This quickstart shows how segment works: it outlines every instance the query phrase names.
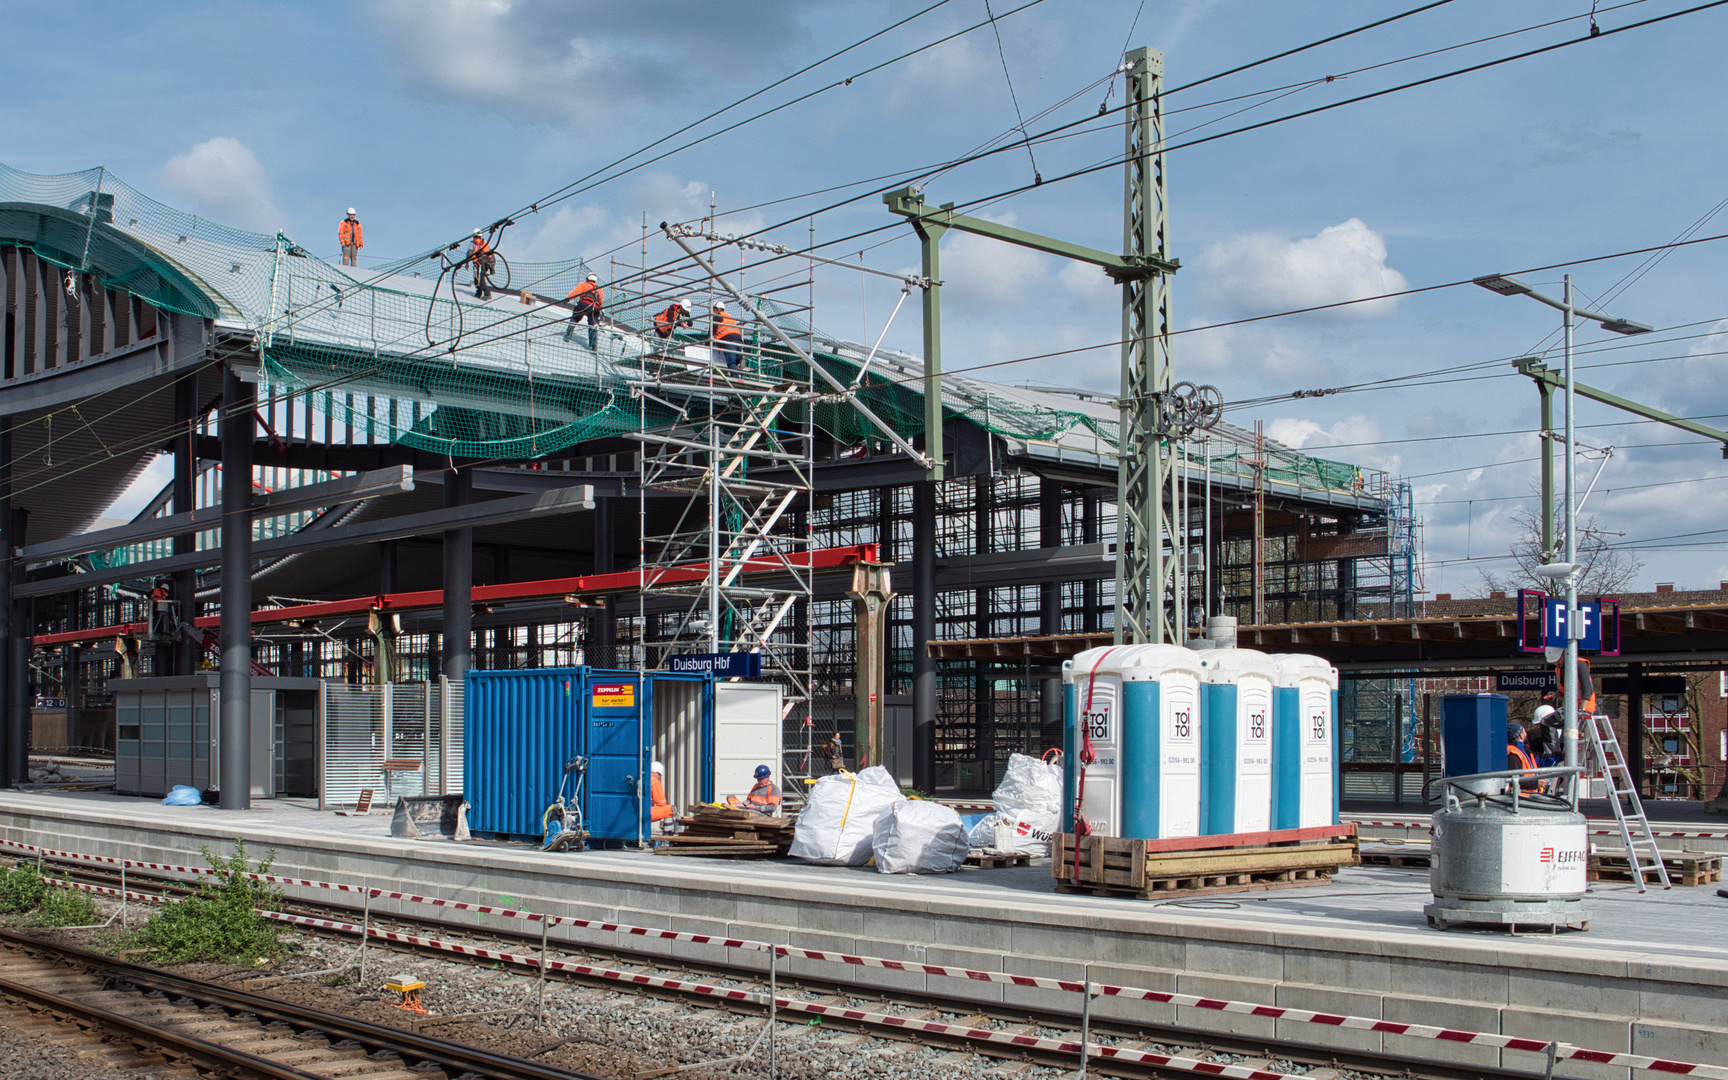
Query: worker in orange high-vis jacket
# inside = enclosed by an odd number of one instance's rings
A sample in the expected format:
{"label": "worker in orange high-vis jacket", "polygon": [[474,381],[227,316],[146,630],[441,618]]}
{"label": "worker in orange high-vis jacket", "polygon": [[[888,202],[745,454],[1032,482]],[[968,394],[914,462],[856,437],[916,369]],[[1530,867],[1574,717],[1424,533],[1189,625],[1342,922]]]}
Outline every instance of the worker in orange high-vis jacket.
{"label": "worker in orange high-vis jacket", "polygon": [[729,369],[737,370],[741,365],[743,337],[737,321],[728,314],[724,302],[713,303],[711,323],[711,336],[717,356],[724,361]]}
{"label": "worker in orange high-vis jacket", "polygon": [[776,816],[780,813],[781,797],[778,787],[773,783],[771,769],[766,764],[757,766],[754,772],[755,784],[744,800],[745,808],[767,815]]}
{"label": "worker in orange high-vis jacket", "polygon": [[573,304],[572,314],[564,339],[569,340],[577,326],[585,317],[589,324],[589,347],[597,350],[597,329],[604,302],[604,294],[596,275],[590,273],[585,280],[577,284],[565,298]]}
{"label": "worker in orange high-vis jacket", "polygon": [[691,317],[691,301],[676,300],[670,305],[656,315],[654,329],[656,335],[663,340],[670,339],[678,328],[693,328],[694,323]]}
{"label": "worker in orange high-vis jacket", "polygon": [[672,818],[675,812],[666,796],[664,776],[664,766],[656,760],[651,767],[651,822],[658,823]]}
{"label": "worker in orange high-vis jacket", "polygon": [[339,223],[338,236],[342,257],[342,265],[357,266],[358,251],[364,244],[362,227],[356,216],[356,208],[349,207],[345,218]]}
{"label": "worker in orange high-vis jacket", "polygon": [[[1524,726],[1517,722],[1508,723],[1507,748],[1507,769],[1527,774],[1538,767],[1535,758],[1528,750],[1525,743],[1526,732]],[[1520,780],[1521,789],[1527,791],[1539,790],[1541,781],[1533,779]]]}
{"label": "worker in orange high-vis jacket", "polygon": [[476,297],[487,301],[491,296],[490,279],[496,265],[496,259],[482,229],[473,230],[469,260],[473,268],[473,285]]}

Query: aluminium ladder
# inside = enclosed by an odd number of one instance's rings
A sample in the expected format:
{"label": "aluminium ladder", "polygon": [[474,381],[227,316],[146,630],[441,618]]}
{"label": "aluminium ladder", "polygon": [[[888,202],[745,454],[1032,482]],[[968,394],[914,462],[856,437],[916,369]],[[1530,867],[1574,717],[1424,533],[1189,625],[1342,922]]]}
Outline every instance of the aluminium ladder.
{"label": "aluminium ladder", "polygon": [[[1591,714],[1590,719],[1590,750],[1597,766],[1608,780],[1609,800],[1618,824],[1635,884],[1640,893],[1646,891],[1646,875],[1653,871],[1664,889],[1672,887],[1668,873],[1610,718],[1601,714]],[[1629,810],[1620,802],[1623,797],[1629,801]],[[1650,861],[1641,861],[1641,851]],[[1640,838],[1634,839],[1634,828]]]}

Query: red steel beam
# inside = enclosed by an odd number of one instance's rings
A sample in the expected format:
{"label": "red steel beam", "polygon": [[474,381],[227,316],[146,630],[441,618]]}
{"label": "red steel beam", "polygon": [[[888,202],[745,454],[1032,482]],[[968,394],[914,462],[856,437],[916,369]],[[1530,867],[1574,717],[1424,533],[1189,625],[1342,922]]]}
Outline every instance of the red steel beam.
{"label": "red steel beam", "polygon": [[[572,595],[601,595],[637,591],[643,584],[660,585],[703,581],[707,574],[707,563],[695,563],[659,571],[633,570],[476,587],[471,591],[474,604],[499,604]],[[401,612],[439,608],[443,605],[443,590],[371,595],[342,600],[258,610],[250,615],[253,626],[356,616],[373,611]],[[803,567],[815,571],[836,569],[862,562],[880,562],[880,548],[876,543],[815,550],[800,556],[754,559],[744,563],[745,574],[769,573]],[[106,640],[149,630],[143,622],[39,635],[33,639],[37,647]],[[197,617],[194,624],[199,627],[220,626],[220,616]]]}

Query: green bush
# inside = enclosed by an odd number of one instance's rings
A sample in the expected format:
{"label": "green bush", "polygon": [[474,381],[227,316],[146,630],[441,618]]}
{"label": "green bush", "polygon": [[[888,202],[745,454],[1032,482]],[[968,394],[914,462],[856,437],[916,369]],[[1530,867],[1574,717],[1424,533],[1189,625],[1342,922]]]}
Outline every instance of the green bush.
{"label": "green bush", "polygon": [[0,913],[15,913],[29,911],[41,904],[48,894],[49,887],[32,864],[22,864],[13,868],[0,870]]}
{"label": "green bush", "polygon": [[100,922],[100,915],[94,900],[84,892],[67,888],[51,888],[40,904],[36,917],[37,924],[44,927],[69,927],[90,926]]}
{"label": "green bush", "polygon": [[236,841],[235,855],[225,858],[202,848],[205,860],[217,874],[200,881],[194,893],[181,901],[166,906],[135,934],[136,947],[149,949],[153,960],[164,963],[209,962],[252,963],[261,958],[273,957],[283,951],[277,925],[254,910],[278,910],[282,902],[281,890],[246,878],[247,872],[267,873],[275,855],[273,848],[255,868],[249,867],[244,842]]}

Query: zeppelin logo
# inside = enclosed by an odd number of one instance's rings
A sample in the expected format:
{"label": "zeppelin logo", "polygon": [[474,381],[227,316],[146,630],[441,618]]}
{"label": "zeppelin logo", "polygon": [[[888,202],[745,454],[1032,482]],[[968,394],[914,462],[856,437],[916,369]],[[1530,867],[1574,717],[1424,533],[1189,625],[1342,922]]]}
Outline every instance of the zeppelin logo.
{"label": "zeppelin logo", "polygon": [[1543,864],[1564,865],[1580,863],[1586,861],[1586,853],[1581,850],[1558,851],[1551,847],[1545,847],[1540,850],[1539,861]]}

